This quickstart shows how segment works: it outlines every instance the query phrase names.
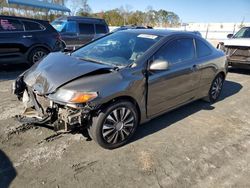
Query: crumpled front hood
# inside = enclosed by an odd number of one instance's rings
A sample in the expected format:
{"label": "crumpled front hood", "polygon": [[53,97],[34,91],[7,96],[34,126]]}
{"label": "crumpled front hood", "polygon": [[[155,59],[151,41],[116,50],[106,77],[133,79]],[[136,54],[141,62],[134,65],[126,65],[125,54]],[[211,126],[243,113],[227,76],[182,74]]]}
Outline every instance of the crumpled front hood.
{"label": "crumpled front hood", "polygon": [[233,38],[231,39],[225,40],[224,43],[225,46],[237,46],[250,47],[250,38]]}
{"label": "crumpled front hood", "polygon": [[107,65],[98,64],[77,59],[77,58],[58,52],[56,53],[52,53],[50,54],[40,62],[32,66],[24,75],[24,82],[35,91],[39,94],[42,95],[53,93],[57,88],[77,78],[85,75],[94,71],[101,69],[112,68]]}

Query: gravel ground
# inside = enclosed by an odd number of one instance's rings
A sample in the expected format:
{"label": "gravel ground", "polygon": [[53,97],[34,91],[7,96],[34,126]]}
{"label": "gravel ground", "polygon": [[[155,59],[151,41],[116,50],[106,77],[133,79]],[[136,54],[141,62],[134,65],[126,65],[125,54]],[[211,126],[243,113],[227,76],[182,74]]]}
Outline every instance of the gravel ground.
{"label": "gravel ground", "polygon": [[13,117],[23,110],[22,106],[10,92],[10,85],[13,80],[21,71],[0,71],[0,188],[15,187],[19,188],[26,187],[53,187],[57,188],[72,187],[167,187],[250,187],[250,119],[249,115],[250,109],[250,71],[233,70],[228,75],[220,101],[212,105],[202,101],[198,101],[180,108],[140,126],[132,142],[121,148],[110,151],[102,149],[92,141],[88,141],[81,133],[67,134],[54,137],[49,137],[55,134],[52,130],[41,127],[20,127],[20,123],[16,122]]}

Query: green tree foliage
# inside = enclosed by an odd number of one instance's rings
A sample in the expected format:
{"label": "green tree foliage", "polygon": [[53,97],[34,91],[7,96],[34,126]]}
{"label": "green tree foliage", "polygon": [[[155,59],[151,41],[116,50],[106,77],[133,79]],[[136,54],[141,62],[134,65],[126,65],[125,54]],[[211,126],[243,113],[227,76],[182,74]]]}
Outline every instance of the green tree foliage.
{"label": "green tree foliage", "polygon": [[87,12],[81,8],[81,9],[78,10],[76,14],[78,16],[90,17],[94,16],[89,12]]}
{"label": "green tree foliage", "polygon": [[[105,19],[107,23],[111,26],[134,25],[140,25],[158,27],[163,27],[176,26],[180,24],[180,19],[178,15],[173,12],[162,9],[157,11],[152,8],[152,6],[148,6],[146,10],[142,11],[137,10],[132,12],[132,8],[130,5],[122,6],[116,9],[105,11],[97,13],[92,13],[91,7],[89,5],[87,0],[75,0],[73,1],[69,0],[65,0],[65,4],[71,9],[73,15],[83,16],[88,17],[95,17]],[[48,19],[46,20],[52,21],[61,15],[55,12],[50,11],[47,13],[41,10],[37,9],[33,10],[33,16],[33,17],[43,19]],[[0,6],[1,4],[0,10],[1,14],[9,14],[8,12],[3,12],[3,7],[7,5],[5,0],[0,0]],[[32,17],[31,15],[22,10],[26,17]],[[52,2],[61,1],[63,0],[55,0]],[[10,14],[14,14],[16,12],[14,11],[10,13]],[[36,12],[40,14],[34,14]]]}
{"label": "green tree foliage", "polygon": [[105,19],[108,24],[112,26],[131,25],[135,25],[156,26],[166,27],[171,26],[176,26],[180,24],[180,20],[178,15],[173,12],[170,12],[162,9],[158,11],[151,9],[145,12],[141,11],[131,11],[127,13],[124,13],[124,8],[121,12],[121,9],[113,9],[115,10],[111,10],[97,14],[91,14],[92,17],[96,17]]}
{"label": "green tree foliage", "polygon": [[145,14],[141,11],[137,11],[133,13],[128,16],[128,23],[134,25],[142,25],[144,24],[144,20]]}
{"label": "green tree foliage", "polygon": [[93,17],[105,19],[108,24],[112,26],[131,25],[140,25],[151,26],[155,27],[156,26],[160,27],[177,26],[180,24],[180,20],[178,15],[172,12],[169,12],[165,10],[161,10],[157,11],[153,10],[150,10],[146,12],[138,11],[139,10],[132,12],[124,17],[123,11],[121,14],[120,9],[115,9],[107,11],[98,13],[83,15]]}
{"label": "green tree foliage", "polygon": [[115,10],[111,10],[104,12],[103,19],[105,19],[108,24],[114,26],[120,26],[124,24],[124,19],[122,15],[120,14],[119,9],[113,9]]}

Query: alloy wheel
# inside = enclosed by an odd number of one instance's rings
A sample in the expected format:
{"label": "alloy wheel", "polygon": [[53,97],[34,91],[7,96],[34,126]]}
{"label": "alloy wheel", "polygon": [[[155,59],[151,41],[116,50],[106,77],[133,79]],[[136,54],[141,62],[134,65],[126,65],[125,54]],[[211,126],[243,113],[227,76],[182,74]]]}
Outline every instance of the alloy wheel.
{"label": "alloy wheel", "polygon": [[37,51],[33,56],[32,60],[33,58],[33,63],[36,63],[37,62],[47,55],[46,52],[42,51]]}
{"label": "alloy wheel", "polygon": [[133,131],[135,124],[135,118],[133,114],[129,109],[125,107],[121,107],[114,110],[106,116],[102,129],[102,135],[105,141],[110,144],[114,144],[119,143],[123,141],[128,137],[130,136],[130,135]]}
{"label": "alloy wheel", "polygon": [[215,100],[218,98],[221,92],[223,84],[223,78],[220,76],[219,76],[214,80],[211,90],[211,97]]}

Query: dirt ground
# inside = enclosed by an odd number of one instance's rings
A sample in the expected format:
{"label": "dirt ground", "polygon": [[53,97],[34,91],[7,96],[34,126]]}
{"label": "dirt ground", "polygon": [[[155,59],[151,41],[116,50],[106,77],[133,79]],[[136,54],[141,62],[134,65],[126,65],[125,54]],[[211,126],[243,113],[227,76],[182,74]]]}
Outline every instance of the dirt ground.
{"label": "dirt ground", "polygon": [[220,101],[212,105],[202,101],[198,101],[171,112],[140,126],[132,142],[121,148],[110,151],[101,148],[92,141],[88,141],[81,133],[66,134],[55,137],[49,137],[55,133],[51,130],[41,127],[20,127],[20,123],[16,122],[13,116],[22,112],[22,106],[10,92],[10,86],[13,80],[21,71],[0,71],[0,188],[13,187],[19,188],[26,187],[46,187],[51,188],[82,187],[153,187],[221,187],[250,187],[250,99],[250,71],[232,70],[227,77]]}

